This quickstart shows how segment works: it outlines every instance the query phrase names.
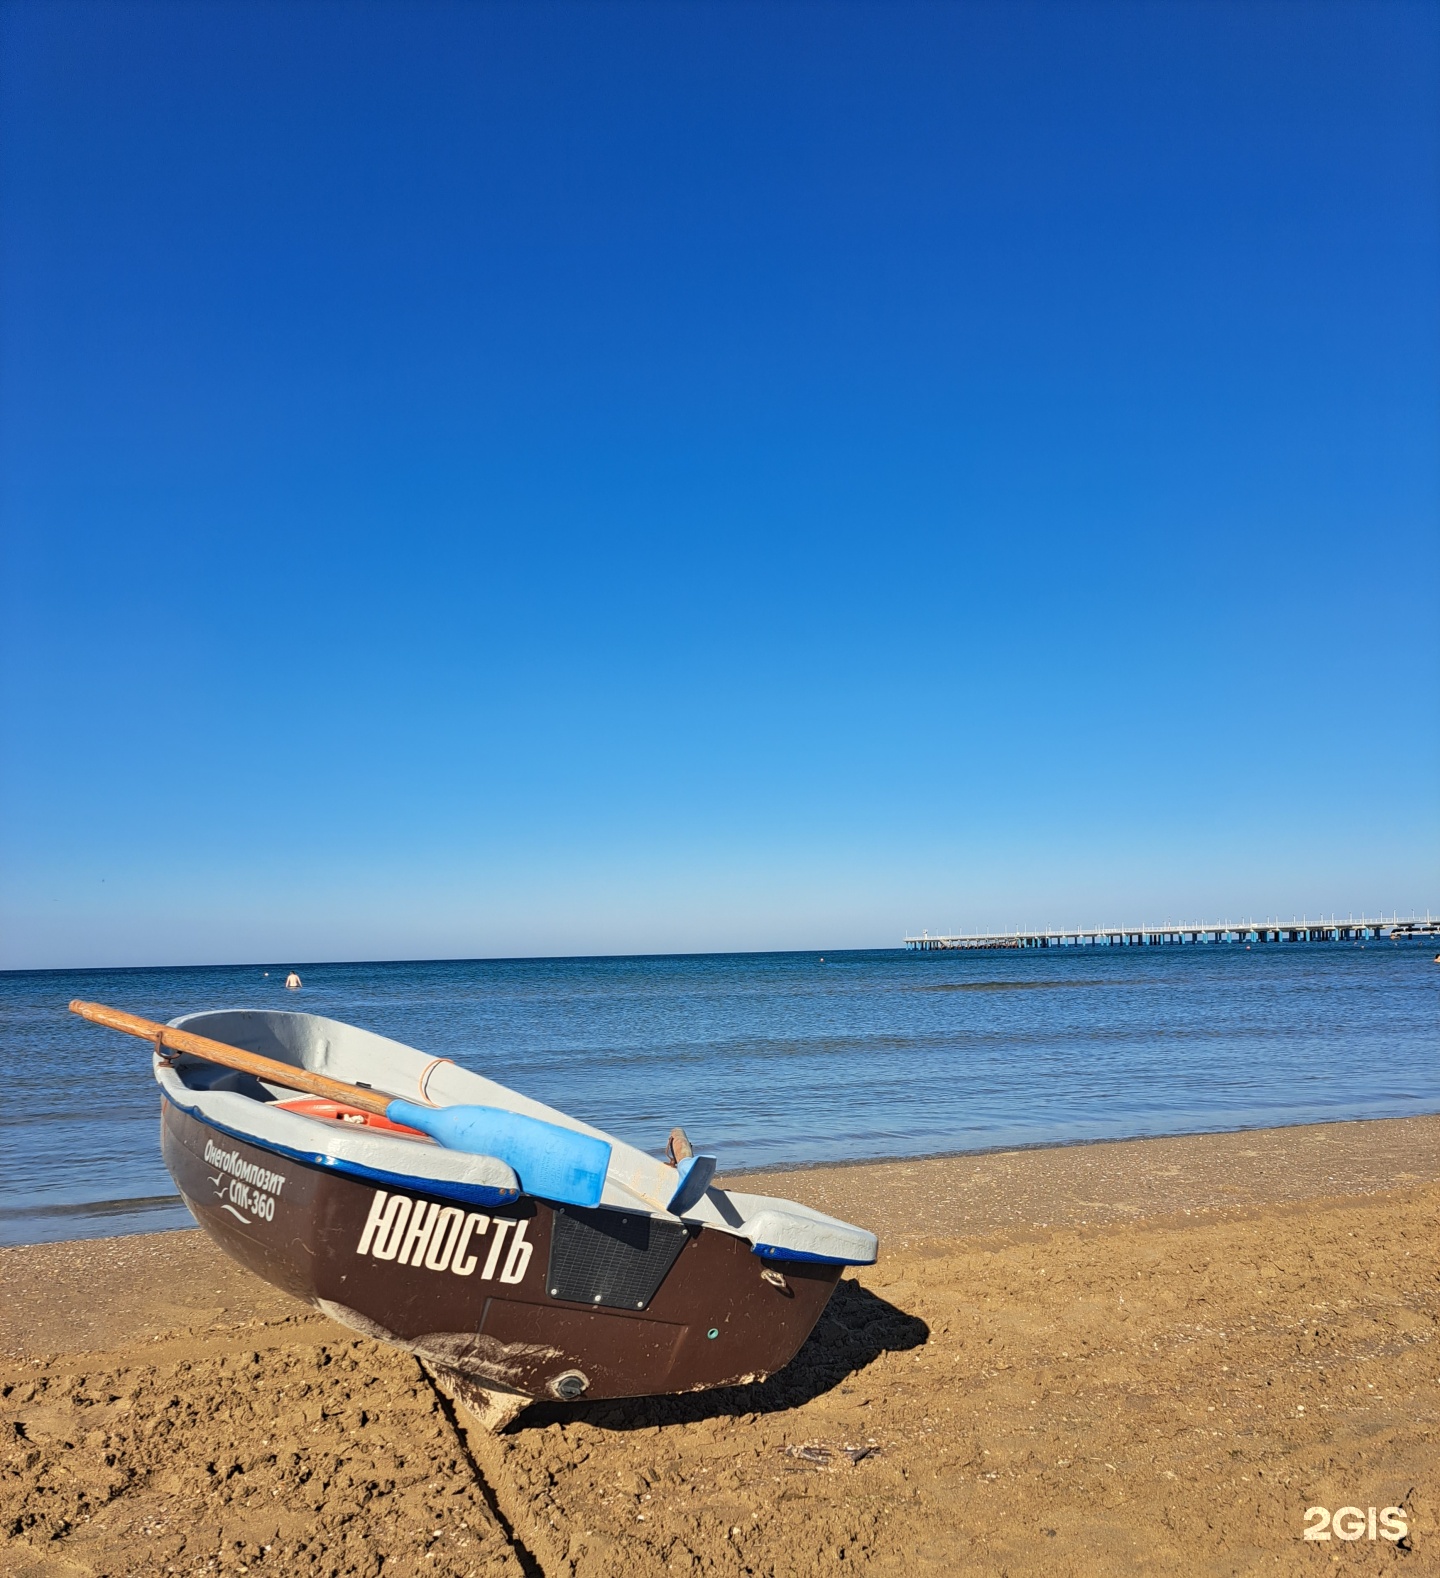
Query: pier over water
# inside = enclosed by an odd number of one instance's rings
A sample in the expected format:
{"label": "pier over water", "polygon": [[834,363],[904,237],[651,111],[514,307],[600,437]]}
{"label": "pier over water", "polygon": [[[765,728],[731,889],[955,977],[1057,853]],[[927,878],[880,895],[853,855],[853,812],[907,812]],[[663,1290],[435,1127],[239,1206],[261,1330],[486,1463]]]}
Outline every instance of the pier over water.
{"label": "pier over water", "polygon": [[1440,938],[1440,919],[1423,916],[1303,920],[1144,926],[1050,929],[996,933],[905,936],[905,948],[915,951],[1187,945],[1227,943],[1258,944]]}

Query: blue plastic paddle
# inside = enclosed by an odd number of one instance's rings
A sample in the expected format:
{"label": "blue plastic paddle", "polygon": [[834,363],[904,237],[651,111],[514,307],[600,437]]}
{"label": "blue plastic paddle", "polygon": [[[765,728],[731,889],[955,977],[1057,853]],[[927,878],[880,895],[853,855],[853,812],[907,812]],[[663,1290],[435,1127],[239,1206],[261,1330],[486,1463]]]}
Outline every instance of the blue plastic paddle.
{"label": "blue plastic paddle", "polygon": [[577,1206],[596,1206],[600,1201],[613,1147],[604,1140],[508,1110],[478,1105],[430,1107],[397,1098],[390,1100],[384,1114],[393,1121],[420,1130],[448,1149],[495,1157],[515,1169],[525,1193]]}

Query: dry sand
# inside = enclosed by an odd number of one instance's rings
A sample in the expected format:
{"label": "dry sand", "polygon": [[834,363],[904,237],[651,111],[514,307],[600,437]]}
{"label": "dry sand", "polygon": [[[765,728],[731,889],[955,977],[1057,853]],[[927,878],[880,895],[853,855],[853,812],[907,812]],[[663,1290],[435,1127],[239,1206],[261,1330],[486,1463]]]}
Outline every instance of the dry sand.
{"label": "dry sand", "polygon": [[[469,1429],[410,1356],[356,1338],[234,1267],[197,1232],[0,1250],[0,1394],[8,1449],[0,1495],[6,1574],[259,1573],[292,1574],[739,1574],[1440,1572],[1440,1117],[793,1172],[745,1179],[867,1224],[882,1233],[881,1263],[844,1280],[814,1337],[787,1371],[752,1389],[622,1404],[535,1408],[499,1438]],[[1303,1542],[1305,1508],[1404,1506],[1408,1539]]]}

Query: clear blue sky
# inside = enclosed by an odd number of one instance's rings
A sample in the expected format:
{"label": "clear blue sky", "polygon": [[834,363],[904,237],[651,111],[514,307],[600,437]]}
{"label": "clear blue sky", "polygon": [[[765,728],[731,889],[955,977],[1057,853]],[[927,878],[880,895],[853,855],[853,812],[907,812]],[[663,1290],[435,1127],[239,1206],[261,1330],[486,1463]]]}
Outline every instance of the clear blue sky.
{"label": "clear blue sky", "polygon": [[0,508],[3,512],[2,964],[8,966],[891,945],[909,930],[1440,905],[1440,8],[1398,4],[107,4],[8,4],[0,14]]}

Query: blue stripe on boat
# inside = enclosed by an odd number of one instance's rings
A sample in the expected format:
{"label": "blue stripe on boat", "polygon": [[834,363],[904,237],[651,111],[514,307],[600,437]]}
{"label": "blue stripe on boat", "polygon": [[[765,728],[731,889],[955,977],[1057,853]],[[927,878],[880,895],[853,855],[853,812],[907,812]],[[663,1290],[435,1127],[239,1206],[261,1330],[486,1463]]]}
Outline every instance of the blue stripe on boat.
{"label": "blue stripe on boat", "polygon": [[203,1125],[244,1143],[291,1160],[335,1172],[386,1188],[439,1196],[481,1206],[498,1206],[508,1204],[519,1198],[521,1191],[387,1172],[322,1153],[298,1150],[222,1124],[197,1108],[186,1107],[162,1091],[162,1098]]}
{"label": "blue stripe on boat", "polygon": [[840,1265],[868,1265],[874,1263],[874,1259],[857,1259],[850,1257],[832,1256],[808,1252],[767,1244],[754,1244],[752,1252],[763,1258],[794,1261],[817,1264]]}

